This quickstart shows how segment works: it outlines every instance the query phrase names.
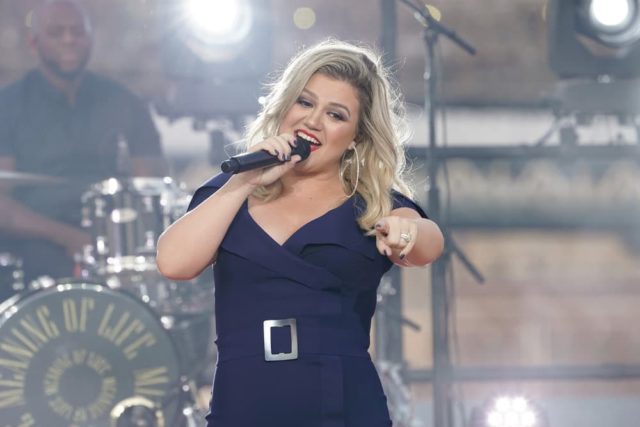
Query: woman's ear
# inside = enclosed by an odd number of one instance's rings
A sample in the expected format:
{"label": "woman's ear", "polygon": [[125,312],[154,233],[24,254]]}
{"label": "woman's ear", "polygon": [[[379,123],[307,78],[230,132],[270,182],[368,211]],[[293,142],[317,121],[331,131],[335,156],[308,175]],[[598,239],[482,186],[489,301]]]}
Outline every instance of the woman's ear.
{"label": "woman's ear", "polygon": [[355,140],[351,142],[348,148],[351,149],[349,150],[355,149],[356,145],[356,144]]}

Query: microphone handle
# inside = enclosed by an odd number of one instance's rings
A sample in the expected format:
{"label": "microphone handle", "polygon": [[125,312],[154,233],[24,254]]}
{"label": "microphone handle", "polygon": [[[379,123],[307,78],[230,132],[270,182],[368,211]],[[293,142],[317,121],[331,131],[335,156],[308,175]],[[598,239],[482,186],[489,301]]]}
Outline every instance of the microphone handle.
{"label": "microphone handle", "polygon": [[[264,150],[241,154],[232,157],[221,163],[221,171],[232,174],[239,173],[254,169],[262,168],[279,164],[284,163],[275,156]],[[291,155],[300,155],[304,161],[309,156],[310,150],[309,142],[301,138],[296,138],[297,145],[292,148]]]}
{"label": "microphone handle", "polygon": [[243,154],[234,156],[224,161],[221,165],[221,170],[226,173],[231,173],[231,174],[244,172],[253,169],[262,168],[280,163],[281,163],[279,159],[275,157],[265,150]]}

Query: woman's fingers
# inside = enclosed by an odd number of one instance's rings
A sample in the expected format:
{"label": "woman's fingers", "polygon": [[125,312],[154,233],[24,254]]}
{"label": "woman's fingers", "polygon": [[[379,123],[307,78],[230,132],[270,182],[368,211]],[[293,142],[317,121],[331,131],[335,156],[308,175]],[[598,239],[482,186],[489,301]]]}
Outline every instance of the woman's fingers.
{"label": "woman's fingers", "polygon": [[389,256],[395,251],[402,260],[414,247],[418,228],[416,223],[410,219],[393,216],[389,217],[382,218],[375,223],[376,241],[376,245],[380,253]]}
{"label": "woman's fingers", "polygon": [[255,152],[253,151],[265,150],[274,156],[278,157],[278,159],[284,162],[290,160],[292,147],[295,146],[295,139],[293,135],[287,134],[282,134],[268,138],[261,142],[251,147],[250,151]]}
{"label": "woman's fingers", "polygon": [[380,254],[385,256],[389,256],[392,254],[392,250],[389,246],[385,244],[382,236],[378,235],[376,235],[376,245],[377,249]]}
{"label": "woman's fingers", "polygon": [[274,137],[275,142],[278,148],[278,158],[282,161],[287,161],[290,157],[291,147],[289,144],[289,140],[284,136],[281,135]]}
{"label": "woman's fingers", "polygon": [[375,227],[376,232],[381,234],[385,236],[388,234],[390,225],[389,226],[389,222],[387,218],[382,218],[376,222]]}
{"label": "woman's fingers", "polygon": [[408,228],[402,233],[400,235],[401,240],[405,241],[406,243],[405,247],[401,251],[399,255],[399,259],[404,259],[408,253],[410,253],[414,246],[417,239],[418,228],[416,223],[413,221],[408,221]]}
{"label": "woman's fingers", "polygon": [[388,256],[392,256],[392,247],[388,244],[389,242],[387,237],[390,231],[391,225],[388,218],[382,218],[376,222],[375,226],[376,238],[376,245],[379,252],[383,255]]}

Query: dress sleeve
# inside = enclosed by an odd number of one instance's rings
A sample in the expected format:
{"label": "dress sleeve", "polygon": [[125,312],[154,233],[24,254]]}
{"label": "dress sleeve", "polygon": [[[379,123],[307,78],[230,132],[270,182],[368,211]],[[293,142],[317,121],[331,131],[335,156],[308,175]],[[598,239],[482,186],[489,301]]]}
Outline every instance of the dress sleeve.
{"label": "dress sleeve", "polygon": [[187,212],[193,209],[213,194],[219,189],[228,181],[231,176],[230,174],[223,173],[219,173],[219,174],[210,179],[203,184],[195,191],[188,207]]}
{"label": "dress sleeve", "polygon": [[429,218],[427,214],[417,203],[401,193],[394,190],[392,190],[393,205],[393,209],[397,209],[399,208],[406,207],[417,211],[420,216],[424,218]]}

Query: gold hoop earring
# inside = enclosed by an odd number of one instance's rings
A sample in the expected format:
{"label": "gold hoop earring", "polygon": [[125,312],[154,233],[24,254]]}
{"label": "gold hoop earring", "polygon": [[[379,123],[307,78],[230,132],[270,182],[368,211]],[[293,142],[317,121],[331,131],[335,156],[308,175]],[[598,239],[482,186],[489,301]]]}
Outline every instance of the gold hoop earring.
{"label": "gold hoop earring", "polygon": [[[355,146],[350,150],[353,150],[355,154],[356,174],[355,184],[353,185],[353,189],[351,193],[346,198],[351,198],[356,192],[359,181],[360,173],[360,161],[358,152]],[[340,176],[342,181],[345,181],[344,177],[344,173],[347,168],[349,164],[353,164],[353,159],[351,158],[345,161],[344,158],[346,151],[342,156],[342,162],[340,163],[346,164],[340,168]]]}

